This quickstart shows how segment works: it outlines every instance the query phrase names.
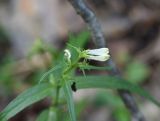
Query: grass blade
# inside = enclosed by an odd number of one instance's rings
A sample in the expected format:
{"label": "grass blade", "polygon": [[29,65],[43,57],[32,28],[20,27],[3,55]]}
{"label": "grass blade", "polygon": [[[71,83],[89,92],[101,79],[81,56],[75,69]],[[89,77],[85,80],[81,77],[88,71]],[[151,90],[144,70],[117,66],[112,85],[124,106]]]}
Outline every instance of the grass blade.
{"label": "grass blade", "polygon": [[34,103],[39,101],[43,99],[49,95],[51,94],[52,89],[51,85],[47,83],[48,84],[40,84],[25,91],[16,98],[10,103],[8,105],[0,114],[0,121],[5,121],[9,119],[21,111],[25,108]]}

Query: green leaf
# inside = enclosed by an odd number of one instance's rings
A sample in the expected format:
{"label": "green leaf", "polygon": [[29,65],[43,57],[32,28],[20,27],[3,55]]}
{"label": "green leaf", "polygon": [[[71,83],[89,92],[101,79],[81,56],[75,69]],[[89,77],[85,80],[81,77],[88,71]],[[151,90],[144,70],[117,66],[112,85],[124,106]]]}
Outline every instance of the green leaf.
{"label": "green leaf", "polygon": [[57,79],[61,74],[63,66],[63,64],[58,64],[60,65],[56,65],[56,66],[52,68],[48,71],[45,73],[44,74],[41,78],[39,82],[40,83],[44,81],[50,74],[53,74],[54,78],[56,78]]}
{"label": "green leaf", "polygon": [[72,121],[76,121],[76,116],[74,104],[72,91],[70,86],[69,82],[64,81],[66,82],[65,83],[63,87],[64,92],[67,102],[70,115]]}
{"label": "green leaf", "polygon": [[93,70],[111,70],[111,67],[100,67],[89,65],[80,65],[80,67],[79,65],[80,69],[84,69]]}
{"label": "green leaf", "polygon": [[129,82],[123,80],[119,78],[111,76],[89,76],[83,77],[81,76],[76,78],[76,85],[77,89],[95,88],[99,88],[120,89],[128,90],[134,93],[136,93],[148,99],[158,106],[160,107],[160,102],[159,102],[147,92],[147,91],[135,84],[133,84]]}
{"label": "green leaf", "polygon": [[33,87],[25,91],[16,98],[10,103],[8,105],[0,114],[0,121],[6,121],[21,111],[25,108],[32,104],[41,100],[50,95],[52,90],[53,90],[51,84],[47,83],[46,84],[42,83],[44,84],[40,84]]}

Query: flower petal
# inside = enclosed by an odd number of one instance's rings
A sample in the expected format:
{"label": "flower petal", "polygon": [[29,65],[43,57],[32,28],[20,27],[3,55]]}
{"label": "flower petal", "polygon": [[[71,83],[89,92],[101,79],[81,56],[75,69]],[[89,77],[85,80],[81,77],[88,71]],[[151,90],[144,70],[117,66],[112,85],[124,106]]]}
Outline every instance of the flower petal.
{"label": "flower petal", "polygon": [[99,61],[105,61],[109,59],[110,55],[106,54],[108,55],[102,56],[88,56],[87,59]]}
{"label": "flower petal", "polygon": [[101,55],[105,55],[109,53],[109,49],[107,48],[102,48],[98,49],[86,50],[87,54],[91,55],[95,55],[100,56]]}

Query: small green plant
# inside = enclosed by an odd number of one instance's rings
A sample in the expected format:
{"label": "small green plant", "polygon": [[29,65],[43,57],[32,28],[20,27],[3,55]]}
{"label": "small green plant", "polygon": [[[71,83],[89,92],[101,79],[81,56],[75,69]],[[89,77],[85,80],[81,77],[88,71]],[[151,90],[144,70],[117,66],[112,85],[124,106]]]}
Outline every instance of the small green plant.
{"label": "small green plant", "polygon": [[8,120],[27,107],[49,96],[53,101],[49,108],[43,111],[39,116],[36,121],[63,121],[63,117],[61,113],[60,114],[61,110],[60,106],[64,104],[63,98],[65,98],[70,116],[70,121],[76,121],[76,115],[73,97],[73,91],[77,91],[81,89],[93,88],[97,88],[114,89],[112,90],[121,89],[128,90],[134,93],[136,93],[148,99],[160,107],[160,103],[153,98],[150,94],[143,89],[137,85],[131,83],[120,78],[112,76],[102,75],[87,75],[77,76],[74,71],[78,68],[85,72],[86,69],[91,70],[93,69],[98,71],[101,70],[109,70],[111,67],[101,67],[89,64],[86,60],[93,60],[102,62],[108,60],[110,56],[108,48],[91,49],[83,50],[82,48],[88,38],[88,33],[84,32],[77,39],[71,36],[69,43],[65,49],[64,48],[64,53],[60,55],[55,63],[58,63],[54,67],[47,71],[40,79],[39,83],[31,88],[25,91],[12,101],[8,105],[0,114],[0,121],[6,121]]}

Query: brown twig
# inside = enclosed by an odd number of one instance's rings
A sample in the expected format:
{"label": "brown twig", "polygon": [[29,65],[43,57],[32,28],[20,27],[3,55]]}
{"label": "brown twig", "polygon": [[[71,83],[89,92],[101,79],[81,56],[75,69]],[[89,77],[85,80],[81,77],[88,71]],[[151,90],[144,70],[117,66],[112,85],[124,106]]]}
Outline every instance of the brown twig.
{"label": "brown twig", "polygon": [[[107,46],[104,37],[100,24],[92,10],[90,9],[84,1],[85,0],[68,0],[72,5],[76,11],[83,19],[87,25],[92,34],[93,40],[95,44],[98,48],[106,47]],[[127,108],[129,109],[132,114],[133,120],[134,121],[145,121],[145,119],[142,114],[139,110],[135,101],[133,97],[130,92],[129,92],[125,90],[118,90],[118,92]],[[114,75],[119,76],[117,77],[122,78],[120,72],[116,66],[112,59],[111,59],[108,61],[107,62],[110,67],[112,67],[111,74]]]}

